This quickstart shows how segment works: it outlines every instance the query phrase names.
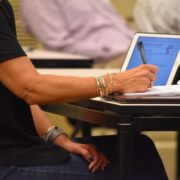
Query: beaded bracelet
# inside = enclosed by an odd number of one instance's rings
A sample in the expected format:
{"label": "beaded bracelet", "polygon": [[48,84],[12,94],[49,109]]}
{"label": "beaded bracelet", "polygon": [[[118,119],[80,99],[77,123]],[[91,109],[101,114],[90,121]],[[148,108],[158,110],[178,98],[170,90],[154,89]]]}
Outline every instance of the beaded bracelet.
{"label": "beaded bracelet", "polygon": [[107,74],[107,78],[108,76],[107,82],[105,82],[104,77],[105,76],[100,76],[96,77],[96,82],[97,86],[98,94],[102,97],[106,96],[112,92],[113,86],[112,74]]}
{"label": "beaded bracelet", "polygon": [[108,73],[110,74],[107,74],[109,79],[109,87],[108,85],[109,89],[109,94],[113,92],[114,83],[113,82],[112,73]]}
{"label": "beaded bracelet", "polygon": [[96,77],[96,81],[98,93],[101,97],[104,97],[106,94],[106,86],[103,76],[98,76],[100,77]]}

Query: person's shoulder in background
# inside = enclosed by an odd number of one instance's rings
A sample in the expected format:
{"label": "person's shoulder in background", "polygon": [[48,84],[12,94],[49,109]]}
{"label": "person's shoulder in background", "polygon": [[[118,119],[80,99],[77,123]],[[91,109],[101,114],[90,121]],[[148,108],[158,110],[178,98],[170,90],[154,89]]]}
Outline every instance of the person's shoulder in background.
{"label": "person's shoulder in background", "polygon": [[162,33],[173,33],[175,34],[180,33],[180,15],[179,17],[180,11],[180,1],[178,0],[170,0],[172,1],[166,0],[137,0],[137,2],[134,9],[134,18],[137,25],[139,31],[145,32]]}
{"label": "person's shoulder in background", "polygon": [[[21,5],[21,13],[23,21],[26,27],[33,36],[44,45],[47,49],[56,50],[63,52],[76,54],[80,54],[88,56],[98,61],[108,61],[113,58],[127,51],[133,36],[134,32],[128,25],[128,24],[124,18],[116,12],[115,8],[112,5],[109,0],[78,0],[78,4],[74,0],[38,0],[34,1],[26,0],[22,0]],[[47,3],[43,2],[47,1]]]}

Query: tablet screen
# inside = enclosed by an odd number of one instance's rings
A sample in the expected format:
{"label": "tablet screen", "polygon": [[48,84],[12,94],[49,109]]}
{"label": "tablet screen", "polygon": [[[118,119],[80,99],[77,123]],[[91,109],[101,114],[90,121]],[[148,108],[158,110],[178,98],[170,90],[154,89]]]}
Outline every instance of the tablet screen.
{"label": "tablet screen", "polygon": [[143,43],[143,46],[144,54],[147,64],[153,64],[157,66],[158,67],[157,80],[154,85],[166,85],[167,82],[174,65],[177,61],[177,57],[180,52],[180,38],[173,38],[157,37],[153,37],[139,36],[137,40],[133,51],[126,69],[130,69],[135,67],[143,63],[142,60],[142,55],[140,52],[138,45],[139,42]]}

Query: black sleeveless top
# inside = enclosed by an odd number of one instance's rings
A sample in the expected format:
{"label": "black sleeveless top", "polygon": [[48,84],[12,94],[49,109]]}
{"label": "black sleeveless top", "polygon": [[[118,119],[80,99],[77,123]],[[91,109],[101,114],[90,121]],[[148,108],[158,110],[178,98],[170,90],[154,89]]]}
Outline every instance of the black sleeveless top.
{"label": "black sleeveless top", "polygon": [[[26,102],[21,99],[17,97],[11,92],[2,84],[0,82],[0,166],[9,165],[36,165],[55,164],[65,160],[69,158],[69,153],[63,149],[55,145],[45,143],[38,135],[35,128],[30,109],[30,106]],[[7,0],[2,0],[0,3],[0,63],[15,58],[25,56],[25,54],[18,42],[16,37],[16,33],[14,17],[13,12],[11,6]]]}

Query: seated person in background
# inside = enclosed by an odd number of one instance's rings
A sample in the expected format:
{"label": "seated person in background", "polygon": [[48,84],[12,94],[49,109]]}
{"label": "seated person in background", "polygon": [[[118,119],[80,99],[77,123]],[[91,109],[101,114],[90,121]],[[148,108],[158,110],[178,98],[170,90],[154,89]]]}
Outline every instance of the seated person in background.
{"label": "seated person in background", "polygon": [[[80,77],[47,75],[42,75],[38,73],[22,49],[16,38],[16,34],[14,18],[12,8],[7,0],[0,0],[0,97],[0,125],[1,129],[0,134],[0,179],[13,180],[114,180],[118,177],[117,152],[117,140],[115,136],[103,137],[92,137],[91,140],[80,138],[73,141],[66,136],[63,131],[53,126],[38,105],[43,104],[50,104],[66,102],[73,102],[98,96],[104,96],[114,92],[141,92],[146,91],[151,84],[151,82],[156,80],[157,66],[145,64],[130,70],[115,74],[101,76],[97,78],[91,77]],[[130,180],[143,180],[147,179],[154,180],[167,180],[167,176],[160,158],[152,141],[146,136],[139,134],[134,134],[133,159],[133,170],[130,176]]]}
{"label": "seated person in background", "polygon": [[134,10],[134,17],[138,27],[139,31],[145,32],[160,33],[164,33],[179,34],[180,32],[180,1],[178,0],[138,0]]}
{"label": "seated person in background", "polygon": [[133,32],[128,26],[124,19],[119,15],[109,1],[110,0],[78,0],[78,2],[71,0],[33,0],[21,0],[21,16],[26,30],[29,32],[40,42],[48,49],[53,50],[70,53],[85,55],[90,57],[94,59],[97,66],[110,68],[113,67],[120,67],[123,62],[125,55],[133,36]]}

